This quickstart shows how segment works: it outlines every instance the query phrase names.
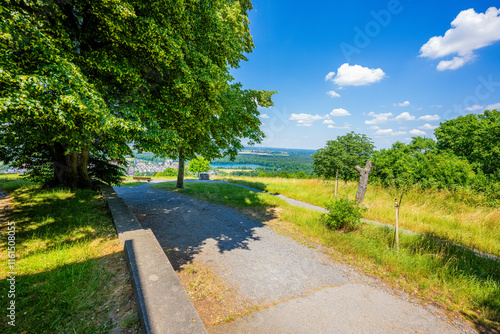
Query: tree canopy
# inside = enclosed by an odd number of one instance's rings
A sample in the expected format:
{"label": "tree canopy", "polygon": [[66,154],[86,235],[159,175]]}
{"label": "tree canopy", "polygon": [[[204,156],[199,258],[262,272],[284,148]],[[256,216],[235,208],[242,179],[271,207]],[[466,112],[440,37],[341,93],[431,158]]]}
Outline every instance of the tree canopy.
{"label": "tree canopy", "polygon": [[351,132],[343,136],[338,136],[336,140],[331,140],[327,142],[325,147],[317,151],[313,156],[314,170],[317,175],[321,175],[327,178],[334,178],[338,169],[340,177],[346,181],[355,179],[359,176],[358,172],[353,168],[357,165],[364,166],[375,150],[372,141],[365,135]]}
{"label": "tree canopy", "polygon": [[440,150],[448,150],[458,156],[468,160],[477,172],[481,172],[487,175],[500,174],[500,112],[496,110],[490,111],[486,110],[483,114],[470,114],[463,116],[441,123],[440,127],[435,130],[435,135],[437,139],[437,143]]}
{"label": "tree canopy", "polygon": [[224,1],[220,0],[135,1],[131,0],[101,1],[73,1],[57,2],[40,0],[36,2],[9,1],[0,6],[0,134],[0,160],[34,169],[51,166],[53,183],[77,187],[89,187],[89,171],[102,176],[117,164],[124,163],[123,155],[132,154],[127,144],[133,142],[137,148],[166,156],[183,150],[188,158],[199,152],[209,156],[234,153],[240,146],[240,136],[259,143],[263,135],[259,129],[257,105],[270,106],[272,92],[243,90],[240,84],[232,82],[229,69],[245,59],[244,53],[252,52],[253,44],[248,25],[247,11],[252,8],[249,0]]}
{"label": "tree canopy", "polygon": [[188,169],[190,172],[198,174],[203,172],[207,172],[211,169],[210,163],[208,160],[200,156],[198,156],[189,161]]}

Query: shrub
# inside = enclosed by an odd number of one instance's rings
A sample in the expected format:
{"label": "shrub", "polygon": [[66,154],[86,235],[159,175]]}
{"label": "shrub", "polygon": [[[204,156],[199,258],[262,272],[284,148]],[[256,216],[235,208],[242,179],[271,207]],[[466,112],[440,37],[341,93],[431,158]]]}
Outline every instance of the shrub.
{"label": "shrub", "polygon": [[323,215],[323,221],[327,227],[333,229],[351,231],[357,229],[361,224],[362,211],[366,210],[366,208],[358,203],[356,200],[350,200],[346,198],[340,198],[327,203],[325,205],[328,211],[329,212]]}

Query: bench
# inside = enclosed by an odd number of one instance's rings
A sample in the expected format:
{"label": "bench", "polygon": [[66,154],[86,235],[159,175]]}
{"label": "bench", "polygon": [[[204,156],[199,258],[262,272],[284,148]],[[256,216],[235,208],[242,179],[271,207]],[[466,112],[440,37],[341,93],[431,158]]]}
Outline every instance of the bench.
{"label": "bench", "polygon": [[143,181],[147,181],[148,183],[152,180],[151,177],[138,177],[134,176],[133,178],[134,180]]}

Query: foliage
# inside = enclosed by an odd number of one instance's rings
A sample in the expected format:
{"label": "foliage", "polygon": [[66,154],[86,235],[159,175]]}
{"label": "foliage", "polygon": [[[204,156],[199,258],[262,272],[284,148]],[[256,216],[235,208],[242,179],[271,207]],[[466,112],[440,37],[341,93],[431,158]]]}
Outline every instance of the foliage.
{"label": "foliage", "polygon": [[314,162],[314,170],[317,175],[321,175],[328,179],[335,178],[337,169],[340,177],[346,181],[355,179],[360,176],[354,168],[356,165],[365,166],[366,162],[372,155],[374,150],[374,146],[371,140],[365,134],[357,134],[352,132],[342,136],[338,136],[336,140],[331,140],[327,142],[326,146],[312,155]]}
{"label": "foliage", "polygon": [[188,167],[188,169],[190,172],[198,174],[202,172],[207,172],[211,169],[210,163],[208,160],[200,156],[196,156],[194,159],[190,160]]}
{"label": "foliage", "polygon": [[76,187],[89,187],[89,158],[93,155],[105,157],[104,161],[124,162],[124,156],[131,153],[128,142],[133,142],[138,148],[164,156],[179,154],[189,158],[200,152],[207,156],[234,155],[241,146],[240,138],[248,138],[252,144],[263,138],[257,106],[270,107],[273,92],[246,90],[238,83],[231,83],[230,68],[236,68],[253,47],[247,15],[252,6],[249,0],[230,1],[216,0],[144,1],[128,0],[85,2],[73,1],[57,2],[42,0],[34,2],[9,1],[0,7],[0,65],[0,159],[14,166],[29,164],[31,169],[38,168],[48,161],[52,162],[55,183]]}
{"label": "foliage", "polygon": [[441,151],[449,150],[454,154],[469,161],[476,172],[481,172],[488,176],[500,172],[500,111],[495,110],[491,111],[486,110],[482,115],[471,114],[454,119],[441,123],[440,127],[435,130],[435,135],[437,139],[437,145]]}
{"label": "foliage", "polygon": [[155,176],[176,176],[177,174],[177,170],[171,167],[168,167],[161,172],[155,174]]}
{"label": "foliage", "polygon": [[322,220],[328,228],[333,229],[351,231],[357,229],[361,225],[362,211],[366,209],[355,200],[350,200],[345,197],[335,199],[325,204],[326,209],[328,209],[328,213],[323,215]]}
{"label": "foliage", "polygon": [[456,156],[449,152],[439,152],[434,141],[427,138],[415,137],[410,144],[404,144],[400,142],[394,143],[390,149],[383,149],[375,153],[372,159],[374,167],[372,173],[372,178],[377,178],[382,184],[404,189],[415,185],[425,188],[447,188],[452,189],[458,187],[465,187],[470,185],[474,182],[475,174],[471,165],[466,160]]}

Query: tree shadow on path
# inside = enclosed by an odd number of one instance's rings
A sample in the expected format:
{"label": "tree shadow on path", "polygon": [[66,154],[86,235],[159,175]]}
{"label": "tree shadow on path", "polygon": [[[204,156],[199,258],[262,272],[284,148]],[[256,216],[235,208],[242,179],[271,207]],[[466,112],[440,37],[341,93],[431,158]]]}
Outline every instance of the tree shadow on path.
{"label": "tree shadow on path", "polygon": [[247,208],[256,208],[263,213],[258,220],[252,219],[226,206],[206,202],[177,193],[145,187],[123,189],[116,189],[119,196],[125,200],[144,228],[151,228],[167,255],[176,271],[183,265],[192,262],[195,256],[203,251],[208,254],[229,252],[236,249],[248,250],[251,242],[260,240],[255,230],[263,227],[262,219],[269,220],[275,218],[270,205],[262,201],[258,194],[250,190],[227,184],[208,184],[189,183],[183,191],[188,195],[196,193],[202,193],[200,197],[214,199],[218,198],[225,204],[237,203],[243,211]]}

